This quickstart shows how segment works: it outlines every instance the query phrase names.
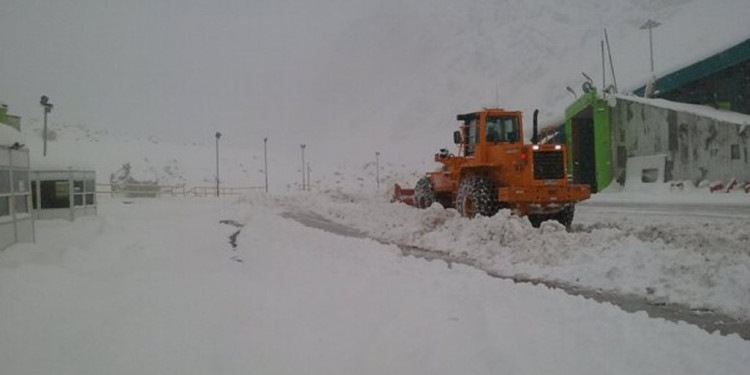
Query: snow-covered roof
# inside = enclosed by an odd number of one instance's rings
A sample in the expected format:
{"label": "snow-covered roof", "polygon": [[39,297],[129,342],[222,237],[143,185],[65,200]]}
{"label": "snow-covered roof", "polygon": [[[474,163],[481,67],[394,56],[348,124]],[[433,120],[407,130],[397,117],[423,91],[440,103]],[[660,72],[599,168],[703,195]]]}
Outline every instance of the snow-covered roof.
{"label": "snow-covered roof", "polygon": [[24,139],[21,133],[17,130],[9,125],[0,122],[0,146],[11,146],[17,143],[20,144],[25,144]]}
{"label": "snow-covered roof", "polygon": [[742,125],[750,125],[750,115],[724,110],[720,110],[709,106],[676,102],[663,99],[650,98],[646,98],[630,95],[617,94],[616,97],[619,100],[623,100],[645,104],[661,108],[684,112],[714,119],[718,121],[732,123]]}

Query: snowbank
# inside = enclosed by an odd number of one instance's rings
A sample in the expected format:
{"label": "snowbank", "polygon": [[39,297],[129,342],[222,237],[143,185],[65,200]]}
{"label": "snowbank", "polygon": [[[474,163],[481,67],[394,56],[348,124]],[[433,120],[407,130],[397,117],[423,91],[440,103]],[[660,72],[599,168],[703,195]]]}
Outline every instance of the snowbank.
{"label": "snowbank", "polygon": [[[391,204],[384,200],[333,192],[326,194],[284,198],[278,201],[290,210],[309,210],[386,242],[443,251],[478,261],[483,268],[507,275],[563,281],[571,284],[637,294],[656,302],[677,302],[697,308],[716,309],[739,317],[750,318],[750,229],[746,213],[733,217],[708,219],[701,215],[687,214],[675,218],[668,212],[661,217],[643,216],[659,210],[659,206],[636,206],[630,209],[614,207],[598,210],[596,206],[579,205],[572,233],[554,221],[545,223],[539,228],[533,228],[528,221],[503,210],[491,218],[482,217],[471,220],[462,217],[454,210],[445,210],[437,204],[426,210],[418,210],[402,204]],[[686,208],[699,213],[702,205],[693,205]],[[731,211],[729,203],[724,210]]]}

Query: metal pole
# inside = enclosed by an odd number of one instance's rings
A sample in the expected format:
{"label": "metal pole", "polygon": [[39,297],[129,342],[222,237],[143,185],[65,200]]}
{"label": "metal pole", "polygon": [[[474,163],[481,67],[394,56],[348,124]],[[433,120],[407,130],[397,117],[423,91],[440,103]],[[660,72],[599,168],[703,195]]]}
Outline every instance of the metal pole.
{"label": "metal pole", "polygon": [[377,152],[375,153],[376,157],[376,191],[379,191],[379,160],[380,152]]}
{"label": "metal pole", "polygon": [[215,136],[216,138],[216,197],[220,197],[220,187],[219,168],[219,138],[221,137],[221,133],[217,132]]}
{"label": "metal pole", "polygon": [[48,134],[47,119],[47,114],[53,109],[53,104],[49,103],[49,99],[46,95],[42,95],[40,101],[40,105],[43,107],[44,115],[43,142],[43,156],[47,157],[46,156],[47,152],[47,138]]}
{"label": "metal pole", "polygon": [[601,52],[602,72],[602,82],[603,80],[602,89],[603,92],[606,88],[606,73],[605,60],[604,41],[602,40],[600,44],[601,48]]}
{"label": "metal pole", "polygon": [[305,164],[304,151],[306,146],[305,144],[301,144],[300,146],[301,148],[302,162],[301,166],[302,180],[302,190],[305,191]]}
{"label": "metal pole", "polygon": [[649,36],[650,56],[651,72],[653,76],[654,70],[654,66],[653,51],[652,32],[653,28],[650,27],[649,30]]}
{"label": "metal pole", "polygon": [[267,143],[268,137],[264,138],[264,163],[265,183],[265,192],[268,193],[268,173],[267,152]]}
{"label": "metal pole", "polygon": [[44,110],[44,119],[43,140],[43,156],[45,156],[46,158],[47,150],[47,117],[48,111],[47,107],[44,107],[43,112]]}
{"label": "metal pole", "polygon": [[617,91],[616,75],[615,73],[613,61],[610,46],[608,39],[607,29],[605,27],[604,31],[606,44],[610,63],[610,67],[613,75],[613,82],[615,90],[616,93]]}
{"label": "metal pole", "polygon": [[652,31],[654,27],[655,28],[661,25],[660,23],[650,19],[640,27],[641,30],[646,29],[650,30],[649,31],[649,39],[650,55],[651,71],[653,77],[654,68],[653,49]]}
{"label": "metal pole", "polygon": [[307,164],[307,190],[310,191],[310,174],[311,170],[309,162]]}

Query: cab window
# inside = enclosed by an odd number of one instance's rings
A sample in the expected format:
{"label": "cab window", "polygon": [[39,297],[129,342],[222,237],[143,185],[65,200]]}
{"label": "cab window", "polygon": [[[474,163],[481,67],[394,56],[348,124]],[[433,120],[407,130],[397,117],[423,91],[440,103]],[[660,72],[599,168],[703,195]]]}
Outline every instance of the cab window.
{"label": "cab window", "polygon": [[488,116],[486,121],[487,125],[487,133],[486,138],[487,142],[510,142],[512,143],[518,140],[518,121],[516,116]]}
{"label": "cab window", "polygon": [[470,156],[474,154],[476,145],[479,139],[479,133],[476,119],[469,121],[464,128],[464,134],[466,141],[465,156]]}

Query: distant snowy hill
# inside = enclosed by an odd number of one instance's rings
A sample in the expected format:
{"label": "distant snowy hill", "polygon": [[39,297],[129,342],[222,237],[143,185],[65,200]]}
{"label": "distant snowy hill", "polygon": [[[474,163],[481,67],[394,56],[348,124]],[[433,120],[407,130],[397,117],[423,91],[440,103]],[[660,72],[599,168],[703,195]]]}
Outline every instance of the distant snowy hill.
{"label": "distant snowy hill", "polygon": [[[413,183],[419,174],[433,167],[432,156],[440,147],[453,147],[450,136],[456,125],[455,115],[493,104],[530,113],[539,107],[541,124],[558,123],[574,97],[565,89],[568,85],[579,93],[584,71],[600,86],[602,81],[600,43],[606,26],[621,93],[642,86],[651,76],[648,58],[648,33],[638,27],[651,18],[663,23],[654,32],[656,75],[664,74],[708,56],[750,37],[750,8],[745,0],[710,0],[534,1],[511,0],[498,2],[463,0],[438,1],[418,0],[413,1],[381,0],[352,5],[340,0],[327,0],[315,5],[270,3],[258,8],[258,33],[245,37],[253,56],[251,68],[265,73],[254,74],[243,117],[236,122],[249,125],[244,130],[224,130],[221,146],[221,178],[225,183],[237,186],[263,185],[263,136],[269,136],[269,179],[273,191],[295,190],[300,183],[300,143],[305,143],[314,188],[375,189],[375,151],[380,152],[382,191],[394,181]],[[136,178],[157,179],[163,183],[197,185],[214,183],[214,131],[230,126],[220,123],[209,124],[201,141],[162,141],[164,131],[134,136],[98,131],[99,123],[79,127],[58,125],[55,118],[53,128],[58,138],[50,144],[50,160],[62,165],[86,163],[97,170],[100,182],[128,161]],[[23,124],[35,165],[42,165],[39,133],[40,121],[26,117]],[[183,133],[173,139],[187,138]]]}

